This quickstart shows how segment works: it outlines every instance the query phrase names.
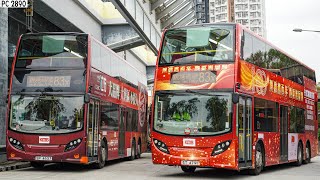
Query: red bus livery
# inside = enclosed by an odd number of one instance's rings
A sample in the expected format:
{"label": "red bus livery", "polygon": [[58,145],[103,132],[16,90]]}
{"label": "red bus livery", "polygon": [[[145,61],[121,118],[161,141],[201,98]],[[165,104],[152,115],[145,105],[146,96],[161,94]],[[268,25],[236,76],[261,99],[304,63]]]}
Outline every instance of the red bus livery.
{"label": "red bus livery", "polygon": [[232,169],[237,171],[248,169],[250,173],[258,175],[264,167],[283,163],[294,162],[298,165],[310,162],[312,157],[316,156],[318,151],[317,131],[318,127],[317,112],[317,100],[315,72],[311,69],[283,52],[238,24],[205,24],[165,30],[156,69],[154,92],[153,115],[151,134],[152,142],[152,159],[154,164],[162,164],[180,166],[184,172],[194,172],[197,167],[208,167]]}
{"label": "red bus livery", "polygon": [[89,35],[80,33],[33,33],[22,35],[19,41],[17,50],[12,69],[7,118],[7,160],[22,161],[31,161],[31,165],[35,167],[43,167],[45,163],[58,162],[63,162],[87,164],[95,164],[97,168],[101,168],[105,165],[104,161],[127,157],[131,159],[139,158],[141,153],[147,149],[147,128],[146,115],[147,105],[146,76],[122,59],[114,52]]}

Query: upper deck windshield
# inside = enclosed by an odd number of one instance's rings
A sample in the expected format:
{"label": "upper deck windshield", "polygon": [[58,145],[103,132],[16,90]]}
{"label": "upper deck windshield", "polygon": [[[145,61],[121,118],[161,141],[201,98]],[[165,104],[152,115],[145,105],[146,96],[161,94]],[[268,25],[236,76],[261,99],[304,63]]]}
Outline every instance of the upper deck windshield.
{"label": "upper deck windshield", "polygon": [[75,35],[70,34],[64,35],[56,34],[52,35],[40,34],[34,35],[32,34],[23,36],[21,40],[17,59],[15,68],[33,68],[64,67],[62,68],[71,67],[80,67],[84,68],[86,64],[87,52],[87,35],[81,35],[83,34]]}
{"label": "upper deck windshield", "polygon": [[196,136],[207,135],[216,135],[228,132],[231,130],[232,106],[231,101],[231,93],[211,93],[189,92],[190,93],[182,92],[176,93],[158,93],[155,98],[155,104],[154,129],[159,132],[172,135],[192,135]]}
{"label": "upper deck windshield", "polygon": [[11,107],[9,127],[13,130],[26,133],[49,134],[54,134],[67,133],[77,131],[82,129],[83,125],[83,109],[84,101],[83,96],[69,96],[71,97],[62,96],[58,97],[54,96],[32,96],[14,95],[11,99]]}
{"label": "upper deck windshield", "polygon": [[211,63],[217,61],[234,61],[234,57],[235,25],[213,25],[211,26],[191,27],[168,30],[165,35],[162,46],[161,57],[159,61],[159,65],[170,64],[176,64],[195,63],[199,62],[204,63],[209,62]]}
{"label": "upper deck windshield", "polygon": [[43,34],[28,34],[23,36],[22,36],[15,65],[15,66],[12,84],[12,92],[81,92],[85,92],[85,80],[87,56],[87,48],[88,36],[84,34],[55,34],[51,35]]}

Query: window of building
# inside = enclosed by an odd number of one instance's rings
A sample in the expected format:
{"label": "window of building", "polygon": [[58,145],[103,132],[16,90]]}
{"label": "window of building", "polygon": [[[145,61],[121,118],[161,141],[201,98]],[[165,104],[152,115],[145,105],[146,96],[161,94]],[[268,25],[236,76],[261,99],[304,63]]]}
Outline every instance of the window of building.
{"label": "window of building", "polygon": [[270,132],[277,132],[278,130],[278,103],[270,101],[265,100],[263,99],[255,98],[254,107],[254,109],[255,131]]}

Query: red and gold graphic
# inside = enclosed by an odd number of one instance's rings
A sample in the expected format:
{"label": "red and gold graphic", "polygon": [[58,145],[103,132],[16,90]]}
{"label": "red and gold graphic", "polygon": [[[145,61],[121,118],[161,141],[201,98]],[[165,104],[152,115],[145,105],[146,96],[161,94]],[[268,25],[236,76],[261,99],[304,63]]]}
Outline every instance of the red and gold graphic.
{"label": "red and gold graphic", "polygon": [[244,90],[248,91],[252,91],[258,93],[256,94],[263,95],[263,97],[266,93],[269,80],[264,70],[259,69],[255,70],[255,68],[251,66],[250,68],[249,64],[241,64],[240,69],[241,74],[240,77],[240,82],[244,89]]}
{"label": "red and gold graphic", "polygon": [[225,64],[223,65],[217,64],[213,65],[197,65],[179,66],[159,67],[157,70],[157,75],[155,85],[155,90],[170,90],[191,89],[211,89],[215,88],[219,89],[224,88],[232,88],[234,84],[234,64]]}
{"label": "red and gold graphic", "polygon": [[292,81],[288,80],[283,77],[251,64],[244,61],[239,61],[240,69],[238,81],[240,84],[240,89],[237,89],[238,92],[245,93],[253,95],[257,97],[264,98],[272,100],[277,100],[285,102],[293,103],[297,103],[303,106],[304,98],[304,87]]}

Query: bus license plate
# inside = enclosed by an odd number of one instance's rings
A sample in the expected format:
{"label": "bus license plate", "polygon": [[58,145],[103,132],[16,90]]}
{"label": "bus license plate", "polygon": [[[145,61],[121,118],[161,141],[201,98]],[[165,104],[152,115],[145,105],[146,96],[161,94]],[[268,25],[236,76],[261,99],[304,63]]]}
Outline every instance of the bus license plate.
{"label": "bus license plate", "polygon": [[52,161],[52,157],[46,156],[37,156],[36,155],[35,160],[44,161]]}
{"label": "bus license plate", "polygon": [[186,160],[182,160],[181,163],[181,165],[192,166],[200,166],[200,162],[198,161],[192,161]]}

